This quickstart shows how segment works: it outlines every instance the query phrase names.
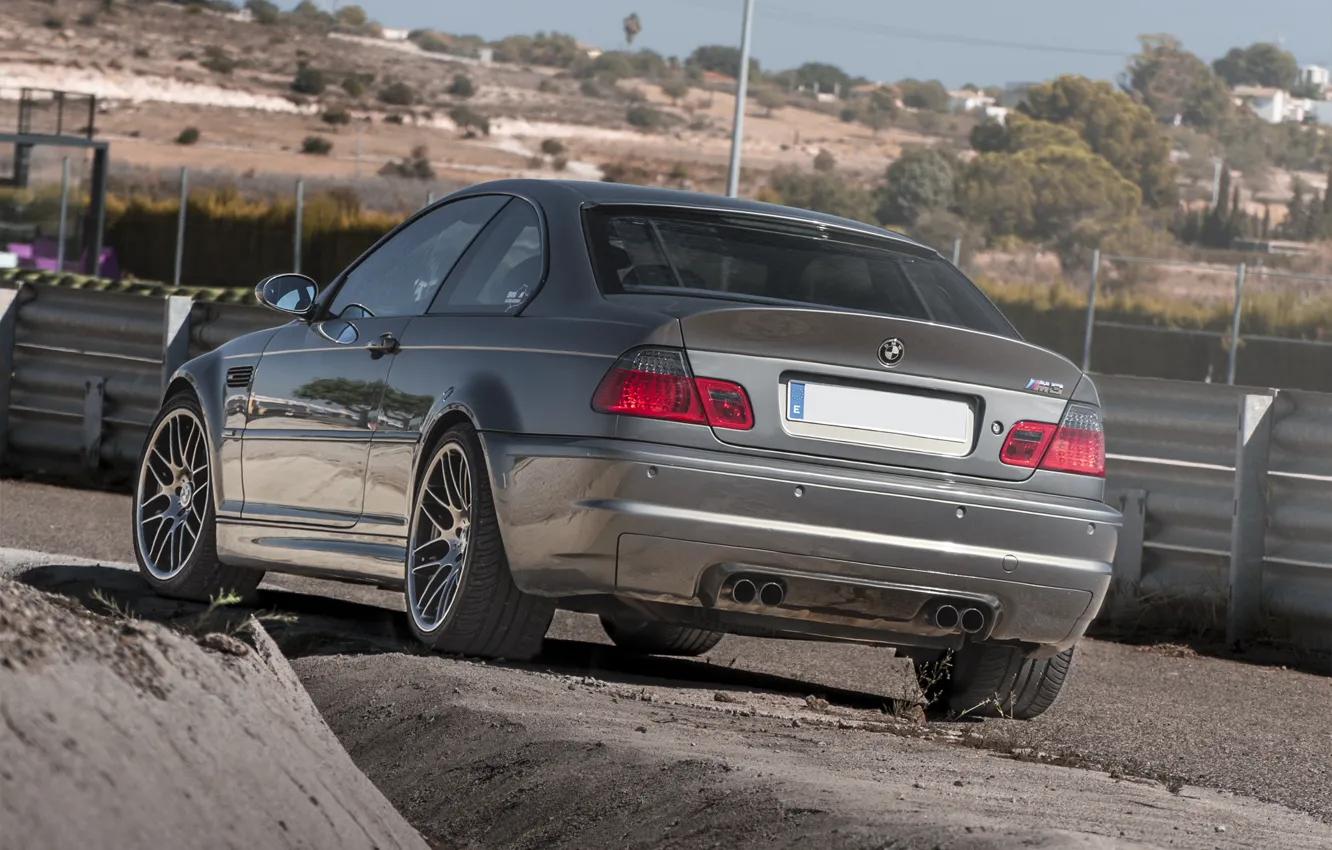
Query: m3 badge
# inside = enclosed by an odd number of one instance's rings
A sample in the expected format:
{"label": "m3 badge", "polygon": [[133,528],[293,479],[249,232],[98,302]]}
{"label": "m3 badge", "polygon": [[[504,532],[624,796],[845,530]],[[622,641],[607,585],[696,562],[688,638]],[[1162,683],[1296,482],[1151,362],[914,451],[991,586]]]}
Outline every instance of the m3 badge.
{"label": "m3 badge", "polygon": [[1025,386],[1026,390],[1047,395],[1062,396],[1064,392],[1064,385],[1062,384],[1040,379],[1030,379]]}

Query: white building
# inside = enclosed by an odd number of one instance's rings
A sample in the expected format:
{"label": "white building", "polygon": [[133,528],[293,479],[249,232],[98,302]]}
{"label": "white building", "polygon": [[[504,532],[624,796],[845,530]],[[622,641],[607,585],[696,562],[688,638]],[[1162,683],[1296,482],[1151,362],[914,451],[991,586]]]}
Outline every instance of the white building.
{"label": "white building", "polygon": [[1287,116],[1291,99],[1287,93],[1281,89],[1255,86],[1238,86],[1231,91],[1238,104],[1246,106],[1265,122],[1275,124],[1292,119]]}
{"label": "white building", "polygon": [[955,112],[971,112],[995,105],[996,100],[982,92],[970,90],[949,91],[949,110]]}
{"label": "white building", "polygon": [[1332,84],[1332,70],[1321,66],[1311,64],[1300,67],[1298,79],[1299,84],[1317,87],[1322,90]]}
{"label": "white building", "polygon": [[1001,125],[1006,123],[1006,119],[1011,110],[1011,108],[994,105],[985,105],[981,111],[984,118],[995,120]]}
{"label": "white building", "polygon": [[408,29],[400,29],[382,28],[382,38],[389,41],[407,41],[410,33]]}

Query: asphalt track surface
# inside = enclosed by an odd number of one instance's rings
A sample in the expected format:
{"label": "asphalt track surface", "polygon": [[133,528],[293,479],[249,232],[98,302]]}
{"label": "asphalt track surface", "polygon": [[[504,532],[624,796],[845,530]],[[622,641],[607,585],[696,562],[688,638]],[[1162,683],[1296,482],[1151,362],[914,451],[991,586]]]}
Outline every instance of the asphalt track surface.
{"label": "asphalt track surface", "polygon": [[[800,846],[819,836],[819,846],[876,847],[1136,846],[1332,848],[1332,676],[1196,653],[1187,648],[1130,646],[1088,639],[1081,646],[1074,676],[1053,711],[1033,722],[914,723],[891,715],[887,697],[903,689],[903,663],[880,650],[823,644],[800,647],[727,638],[706,662],[621,658],[586,617],[558,617],[546,656],[533,665],[497,665],[425,655],[404,640],[400,598],[377,591],[274,576],[266,603],[297,612],[302,628],[278,639],[317,704],[358,765],[423,834],[438,847],[543,846]],[[128,497],[0,480],[0,571],[87,560],[131,562]]]}

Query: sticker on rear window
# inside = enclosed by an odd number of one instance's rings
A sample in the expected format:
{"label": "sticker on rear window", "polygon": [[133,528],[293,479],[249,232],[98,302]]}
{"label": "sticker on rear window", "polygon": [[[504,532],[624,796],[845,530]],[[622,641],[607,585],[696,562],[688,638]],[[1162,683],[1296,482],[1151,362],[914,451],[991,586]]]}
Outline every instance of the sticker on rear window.
{"label": "sticker on rear window", "polygon": [[804,399],[805,395],[805,384],[798,382],[790,382],[788,385],[788,407],[787,418],[791,420],[800,420],[804,419],[805,411]]}

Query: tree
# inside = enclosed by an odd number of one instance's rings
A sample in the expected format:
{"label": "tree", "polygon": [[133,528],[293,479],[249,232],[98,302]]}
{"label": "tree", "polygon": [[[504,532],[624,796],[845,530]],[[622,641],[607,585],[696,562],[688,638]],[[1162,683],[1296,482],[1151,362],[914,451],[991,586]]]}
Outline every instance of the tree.
{"label": "tree", "polygon": [[627,46],[631,47],[634,40],[642,31],[642,25],[638,14],[635,12],[627,16],[623,21],[623,27]]}
{"label": "tree", "polygon": [[938,80],[920,81],[913,78],[909,78],[897,84],[903,105],[909,108],[937,112],[948,112],[950,97],[946,89]]}
{"label": "tree", "polygon": [[293,91],[303,94],[317,96],[323,93],[326,88],[326,82],[323,73],[317,69],[302,64],[298,70],[290,86]]}
{"label": "tree", "polygon": [[1276,45],[1268,43],[1255,43],[1246,48],[1232,48],[1221,58],[1213,62],[1213,70],[1231,87],[1248,84],[1289,90],[1295,83],[1298,76],[1298,65],[1293,55]]}
{"label": "tree", "polygon": [[873,200],[868,192],[850,185],[838,175],[828,172],[807,173],[791,168],[780,168],[774,171],[770,179],[769,188],[776,195],[779,202],[791,206],[825,213],[868,223],[874,223]]}
{"label": "tree", "polygon": [[540,148],[543,154],[550,156],[559,156],[565,153],[565,145],[557,139],[552,138],[548,138],[542,141]]}
{"label": "tree", "polygon": [[771,118],[774,110],[782,107],[786,105],[786,96],[779,90],[772,87],[764,87],[757,92],[756,97],[757,102],[765,111],[765,117]]}
{"label": "tree", "polygon": [[1183,49],[1179,40],[1169,35],[1146,35],[1138,37],[1143,49],[1130,59],[1125,74],[1127,87],[1152,113],[1158,122],[1168,123],[1179,117],[1184,124],[1205,129],[1213,128],[1229,116],[1233,108],[1229,92],[1222,80],[1195,55]]}
{"label": "tree", "polygon": [[809,88],[817,87],[819,92],[832,92],[836,90],[844,90],[852,84],[852,77],[836,65],[817,62],[807,62],[795,69],[784,73],[796,86],[803,86]]}
{"label": "tree", "polygon": [[667,81],[662,86],[662,93],[671,99],[673,105],[678,105],[679,101],[687,96],[690,88],[687,80],[681,77],[677,77]]}
{"label": "tree", "polygon": [[269,25],[277,23],[279,19],[279,10],[277,6],[268,0],[247,0],[245,8],[249,10],[254,20],[260,24]]}
{"label": "tree", "polygon": [[992,236],[1010,236],[1059,243],[1074,237],[1082,239],[1113,231],[1131,221],[1142,202],[1140,189],[1121,175],[1108,161],[1091,151],[1085,143],[1074,146],[1052,145],[1010,153],[982,153],[967,165],[957,183],[957,204],[971,219],[983,224]]}
{"label": "tree", "polygon": [[1124,177],[1140,187],[1142,203],[1154,208],[1172,208],[1176,201],[1175,168],[1170,158],[1171,146],[1168,138],[1160,130],[1148,109],[1108,83],[1065,74],[1052,81],[1030,87],[1017,111],[1034,119],[1070,126],[1082,137],[1093,152],[1106,160]]}
{"label": "tree", "polygon": [[360,28],[365,26],[368,22],[368,17],[363,8],[358,5],[349,5],[341,7],[337,10],[335,20],[337,24],[351,28]]}
{"label": "tree", "polygon": [[906,148],[900,157],[889,166],[885,174],[885,184],[879,195],[879,203],[876,213],[879,220],[885,224],[911,227],[925,213],[936,210],[946,210],[954,204],[955,184],[960,165],[954,155],[941,146],[917,146]]}
{"label": "tree", "polygon": [[465,75],[459,74],[454,76],[453,80],[447,91],[451,96],[463,98],[471,98],[475,93],[475,86],[472,79]]}
{"label": "tree", "polygon": [[[740,66],[740,48],[728,45],[705,45],[695,49],[686,61],[686,67],[699,71],[709,71],[734,78],[738,77]],[[759,61],[751,56],[749,71],[751,77],[757,77],[761,74]]]}

